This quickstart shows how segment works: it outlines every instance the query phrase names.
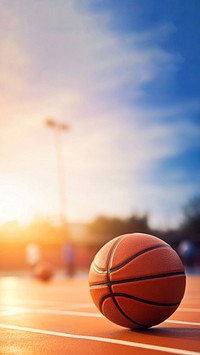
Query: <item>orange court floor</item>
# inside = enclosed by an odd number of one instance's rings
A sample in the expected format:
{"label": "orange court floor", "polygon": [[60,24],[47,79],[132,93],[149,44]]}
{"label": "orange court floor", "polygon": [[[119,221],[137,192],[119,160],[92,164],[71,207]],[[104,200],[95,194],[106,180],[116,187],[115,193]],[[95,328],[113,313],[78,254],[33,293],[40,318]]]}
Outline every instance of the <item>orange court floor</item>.
{"label": "orange court floor", "polygon": [[101,315],[94,305],[89,293],[87,277],[78,277],[71,279],[54,277],[51,281],[45,283],[33,278],[23,277],[0,277],[0,354],[6,355],[11,354],[29,355],[62,354],[113,355],[140,354],[144,355],[169,354],[192,355],[200,354],[200,276],[187,275],[187,283],[185,296],[181,304],[174,314],[164,322],[147,330],[141,330],[135,331],[121,327],[111,322]]}

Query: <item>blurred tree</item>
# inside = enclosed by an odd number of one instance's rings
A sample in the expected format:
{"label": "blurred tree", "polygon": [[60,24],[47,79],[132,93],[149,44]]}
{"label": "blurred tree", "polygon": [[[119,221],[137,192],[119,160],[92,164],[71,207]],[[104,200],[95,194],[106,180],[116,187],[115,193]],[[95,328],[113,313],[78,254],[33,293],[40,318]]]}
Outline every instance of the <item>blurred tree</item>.
{"label": "blurred tree", "polygon": [[119,219],[121,218],[115,218],[117,217],[112,218],[105,216],[98,216],[95,220],[88,225],[88,231],[92,238],[95,238],[100,244],[105,242],[120,234],[121,234],[123,224],[123,220]]}
{"label": "blurred tree", "polygon": [[193,240],[197,242],[200,242],[200,195],[194,197],[189,200],[187,204],[183,207],[183,211],[184,219],[180,229],[181,229],[182,234],[188,238]]}
{"label": "blurred tree", "polygon": [[141,217],[134,215],[125,220],[125,233],[132,233],[136,232],[143,233],[151,233],[151,230],[148,224],[148,215],[141,216]]}
{"label": "blurred tree", "polygon": [[141,217],[133,215],[125,219],[122,219],[117,217],[99,216],[92,222],[88,226],[88,232],[92,239],[96,241],[99,244],[103,244],[115,237],[124,234],[137,232],[144,233],[150,233],[150,228],[148,225],[148,216],[146,215]]}

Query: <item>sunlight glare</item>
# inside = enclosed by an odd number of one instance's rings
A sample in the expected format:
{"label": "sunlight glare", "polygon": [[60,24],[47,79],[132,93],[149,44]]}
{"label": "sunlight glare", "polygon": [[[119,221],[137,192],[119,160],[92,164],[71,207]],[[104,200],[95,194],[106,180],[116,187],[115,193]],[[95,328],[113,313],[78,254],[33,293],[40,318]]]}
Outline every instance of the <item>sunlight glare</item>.
{"label": "sunlight glare", "polygon": [[18,182],[1,181],[0,186],[0,223],[8,222],[9,221],[16,220],[20,222],[25,223],[29,221],[37,210],[36,199],[33,192],[26,186]]}

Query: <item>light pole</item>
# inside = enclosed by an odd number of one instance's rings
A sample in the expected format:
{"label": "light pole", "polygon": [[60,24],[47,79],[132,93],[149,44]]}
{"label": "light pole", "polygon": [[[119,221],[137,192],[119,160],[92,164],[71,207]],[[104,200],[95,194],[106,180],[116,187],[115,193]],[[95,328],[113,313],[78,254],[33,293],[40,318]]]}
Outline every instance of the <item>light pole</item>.
{"label": "light pole", "polygon": [[67,124],[58,122],[55,119],[49,118],[45,121],[46,126],[54,130],[55,144],[57,161],[58,179],[58,186],[60,205],[60,212],[61,222],[63,225],[66,221],[65,210],[66,212],[66,196],[65,179],[65,175],[64,162],[62,146],[61,141],[61,133],[64,132],[68,131],[70,128]]}

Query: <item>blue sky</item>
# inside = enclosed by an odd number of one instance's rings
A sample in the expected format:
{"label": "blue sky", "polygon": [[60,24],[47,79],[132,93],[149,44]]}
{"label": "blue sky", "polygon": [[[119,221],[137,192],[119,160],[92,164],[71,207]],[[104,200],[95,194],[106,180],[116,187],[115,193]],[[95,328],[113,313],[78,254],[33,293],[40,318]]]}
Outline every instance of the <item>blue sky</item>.
{"label": "blue sky", "polygon": [[[177,227],[181,220],[181,209],[189,199],[200,192],[200,73],[199,69],[200,57],[200,2],[196,0],[155,0],[93,1],[73,0],[65,1],[6,0],[0,2],[0,94],[0,145],[1,151],[0,196],[3,203],[0,220],[30,217],[36,213],[53,217],[59,213],[58,186],[53,132],[47,129],[44,124],[45,117],[49,116],[70,124],[71,130],[61,137],[63,146],[66,189],[66,217],[72,221],[88,221],[100,214],[125,217],[133,213],[148,213],[151,227]],[[10,190],[13,194],[7,199]]]}

